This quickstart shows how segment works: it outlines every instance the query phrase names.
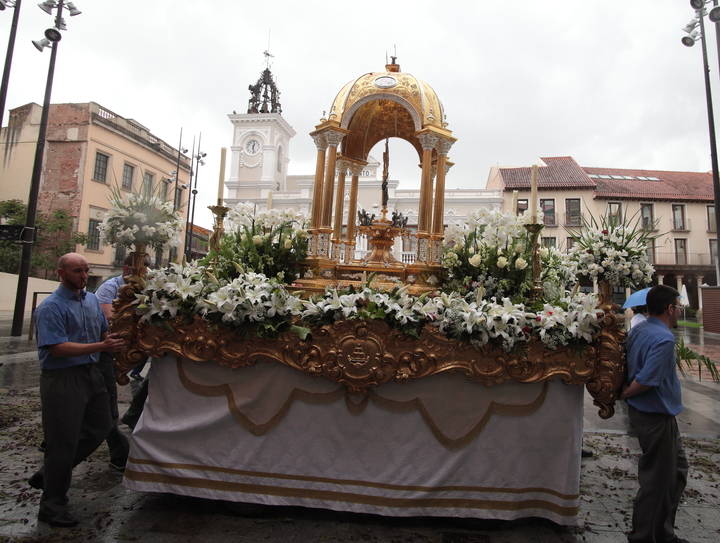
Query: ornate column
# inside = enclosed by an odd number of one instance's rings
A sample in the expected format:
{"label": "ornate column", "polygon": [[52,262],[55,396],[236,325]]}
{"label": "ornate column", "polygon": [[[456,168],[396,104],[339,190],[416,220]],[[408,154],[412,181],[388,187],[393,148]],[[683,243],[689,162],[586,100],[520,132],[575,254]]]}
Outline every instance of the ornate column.
{"label": "ornate column", "polygon": [[358,197],[359,177],[364,165],[359,163],[351,163],[350,168],[352,176],[351,182],[349,208],[348,209],[348,220],[345,247],[345,263],[349,263],[353,260],[356,241],[357,198]]}
{"label": "ornate column", "polygon": [[311,235],[308,250],[308,256],[313,257],[317,255],[318,232],[317,231],[320,225],[320,216],[322,211],[323,191],[323,187],[327,142],[324,134],[314,134],[312,136],[317,148],[316,168],[313,187],[312,204],[309,230]]}
{"label": "ornate column", "polygon": [[453,143],[453,142],[443,138],[439,138],[436,147],[438,156],[437,163],[437,173],[435,191],[431,232],[432,232],[430,257],[432,263],[439,263],[440,259],[441,245],[444,233],[444,199],[446,175],[451,165],[447,160],[447,154]]}
{"label": "ornate column", "polygon": [[324,132],[328,147],[322,202],[322,210],[320,218],[320,230],[318,238],[318,243],[317,256],[326,258],[329,256],[330,236],[332,232],[332,227],[331,223],[334,186],[337,152],[337,148],[339,144],[344,136],[343,132],[330,129]]}
{"label": "ornate column", "polygon": [[338,179],[335,201],[335,210],[333,232],[331,243],[331,259],[339,263],[343,250],[342,230],[345,184],[346,172],[350,164],[347,160],[341,158],[337,160],[336,166]]}
{"label": "ornate column", "polygon": [[434,134],[427,132],[417,135],[422,147],[422,171],[418,217],[418,227],[417,262],[427,263],[430,260],[429,255],[429,240],[431,227],[430,223],[432,219],[431,210],[432,188],[432,152],[439,138]]}

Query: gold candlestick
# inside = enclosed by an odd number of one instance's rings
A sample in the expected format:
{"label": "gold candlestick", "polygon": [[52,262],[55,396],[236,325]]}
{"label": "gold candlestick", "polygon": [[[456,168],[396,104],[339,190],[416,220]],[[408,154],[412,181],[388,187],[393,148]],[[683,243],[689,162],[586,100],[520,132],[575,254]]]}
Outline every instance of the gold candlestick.
{"label": "gold candlestick", "polygon": [[216,205],[214,206],[208,206],[214,216],[214,226],[213,231],[209,239],[209,246],[212,256],[208,267],[208,271],[213,271],[217,266],[218,258],[222,236],[224,235],[224,219],[230,209],[222,205]]}
{"label": "gold candlestick", "polygon": [[540,233],[543,228],[543,225],[538,223],[525,224],[525,227],[530,234],[532,262],[532,283],[531,300],[536,301],[542,299],[543,291],[542,283],[540,278],[541,272],[541,267],[538,238]]}

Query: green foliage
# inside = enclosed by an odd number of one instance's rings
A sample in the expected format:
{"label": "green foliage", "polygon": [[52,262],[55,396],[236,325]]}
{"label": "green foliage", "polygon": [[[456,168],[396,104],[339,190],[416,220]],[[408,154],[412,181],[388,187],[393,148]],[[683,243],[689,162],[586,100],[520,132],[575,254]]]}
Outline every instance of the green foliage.
{"label": "green foliage", "polygon": [[684,375],[685,373],[685,367],[692,369],[696,362],[700,378],[702,378],[702,370],[706,369],[714,382],[720,382],[720,373],[715,363],[708,357],[700,354],[686,346],[682,338],[678,338],[676,345],[676,363],[679,371]]}
{"label": "green foliage", "polygon": [[264,229],[254,221],[250,225],[241,225],[236,232],[227,234],[221,239],[219,254],[210,253],[200,261],[200,265],[206,265],[217,256],[216,275],[231,280],[243,273],[250,272],[261,273],[270,278],[275,278],[284,283],[291,283],[301,271],[301,264],[307,254],[308,241],[304,231],[295,229],[290,221]]}
{"label": "green foliage", "polygon": [[[73,231],[73,218],[64,210],[55,210],[50,215],[38,212],[36,216],[37,241],[33,248],[31,267],[31,274],[36,277],[53,278],[58,258],[65,253],[74,251],[77,244],[84,244],[87,240],[86,234]],[[17,243],[10,241],[0,241],[0,271],[15,274],[19,271],[21,255],[21,246]],[[27,206],[19,200],[0,201],[0,219],[6,224],[25,224]]]}

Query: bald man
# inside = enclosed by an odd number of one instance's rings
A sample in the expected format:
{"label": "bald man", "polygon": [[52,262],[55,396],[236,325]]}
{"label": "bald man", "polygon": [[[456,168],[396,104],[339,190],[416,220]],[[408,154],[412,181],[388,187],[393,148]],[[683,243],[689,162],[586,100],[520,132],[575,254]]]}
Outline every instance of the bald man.
{"label": "bald man", "polygon": [[110,402],[104,380],[97,363],[101,352],[117,352],[125,347],[125,341],[107,332],[108,326],[95,295],[85,291],[89,270],[88,263],[82,255],[68,252],[59,259],[57,271],[61,284],[56,291],[42,302],[35,312],[38,353],[42,368],[40,388],[42,409],[42,422],[46,445],[43,467],[29,479],[30,486],[43,490],[37,519],[53,526],[68,527],[76,525],[78,521],[68,512],[67,495],[71,480],[73,467],[90,455],[106,437],[111,428]]}

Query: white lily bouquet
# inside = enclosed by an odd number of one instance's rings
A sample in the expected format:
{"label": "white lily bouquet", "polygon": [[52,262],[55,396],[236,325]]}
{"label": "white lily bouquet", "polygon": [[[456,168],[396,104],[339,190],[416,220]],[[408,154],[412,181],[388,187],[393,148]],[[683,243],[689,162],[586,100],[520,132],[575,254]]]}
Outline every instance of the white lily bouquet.
{"label": "white lily bouquet", "polygon": [[110,196],[111,208],[106,214],[99,228],[103,243],[115,246],[131,247],[141,245],[151,248],[159,249],[166,245],[177,245],[180,241],[178,236],[182,229],[183,220],[179,211],[174,210],[172,202],[165,201],[158,197],[154,191],[131,192],[126,198],[119,189],[114,188]]}
{"label": "white lily bouquet", "polygon": [[609,283],[613,287],[621,287],[642,288],[651,282],[654,268],[649,261],[647,251],[649,242],[655,238],[648,229],[642,227],[639,217],[635,220],[628,221],[624,215],[620,221],[618,218],[602,216],[599,222],[592,216],[589,222],[584,220],[584,229],[570,232],[575,243],[569,253],[570,259],[577,270],[578,275]]}

